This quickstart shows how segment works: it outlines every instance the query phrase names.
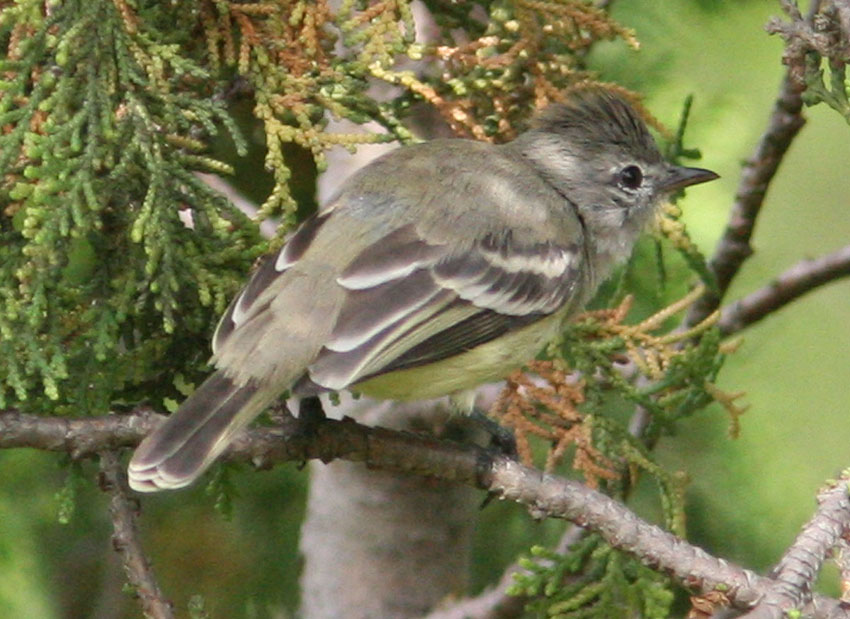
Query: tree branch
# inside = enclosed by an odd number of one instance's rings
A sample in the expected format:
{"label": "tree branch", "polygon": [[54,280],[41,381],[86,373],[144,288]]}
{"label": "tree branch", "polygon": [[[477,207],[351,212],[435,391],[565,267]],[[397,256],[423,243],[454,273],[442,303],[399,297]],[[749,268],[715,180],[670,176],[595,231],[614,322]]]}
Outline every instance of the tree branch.
{"label": "tree branch", "polygon": [[802,108],[801,89],[786,73],[772,110],[767,129],[760,139],[753,155],[747,162],[744,167],[726,228],[709,263],[709,269],[715,276],[718,289],[717,293],[708,292],[692,306],[685,321],[687,327],[698,324],[718,308],[722,299],[744,262],[753,252],[750,242],[760,210],[769,186],[789,146],[805,122],[801,112]]}
{"label": "tree branch", "polygon": [[723,309],[718,325],[722,333],[726,336],[736,333],[812,290],[842,277],[850,276],[850,244],[834,252],[819,258],[800,262],[784,272],[768,285],[731,304]]}
{"label": "tree branch", "polygon": [[[802,113],[802,93],[806,86],[804,76],[805,59],[810,50],[815,50],[831,58],[845,54],[847,29],[833,23],[831,37],[819,37],[814,34],[824,28],[824,23],[815,23],[822,6],[821,0],[811,0],[806,17],[802,16],[794,2],[782,0],[782,7],[791,18],[792,24],[783,24],[774,18],[766,26],[766,31],[782,35],[786,44],[783,61],[787,68],[765,132],[759,141],[753,155],[744,166],[727,226],[709,263],[709,268],[716,277],[718,292],[705,294],[691,309],[684,323],[689,327],[698,324],[719,307],[723,297],[746,259],[753,253],[750,242],[759,213],[770,183],[791,143],[805,123]],[[832,21],[842,25],[849,20],[850,11],[840,3],[829,3],[829,9],[836,11]]]}
{"label": "tree branch", "polygon": [[115,452],[106,451],[100,454],[101,472],[100,487],[110,495],[110,511],[114,531],[112,539],[114,549],[122,555],[125,572],[129,583],[133,586],[139,598],[145,617],[152,619],[173,619],[172,605],[162,595],[148,560],[143,551],[136,522],[138,511],[138,502],[130,497],[124,469]]}
{"label": "tree branch", "polygon": [[[527,506],[536,514],[568,520],[599,533],[614,547],[637,556],[648,565],[667,573],[688,588],[702,592],[722,590],[734,606],[745,609],[753,606],[772,589],[773,581],[715,557],[661,529],[640,519],[622,504],[577,482],[540,472],[473,445],[462,445],[429,437],[361,425],[350,419],[325,420],[308,431],[292,416],[284,418],[281,427],[255,429],[238,436],[226,454],[227,459],[251,462],[260,468],[284,461],[302,461],[316,458],[326,462],[338,458],[364,463],[373,468],[428,476],[475,486]],[[79,457],[123,445],[135,444],[150,430],[155,418],[148,410],[140,413],[74,420],[34,416],[15,412],[0,413],[0,448],[29,447],[72,453]],[[837,601],[816,596],[807,611],[818,617],[850,617],[850,611],[843,610]],[[24,431],[12,431],[17,425]]]}
{"label": "tree branch", "polygon": [[528,598],[522,595],[513,596],[506,594],[507,590],[514,581],[514,574],[523,571],[517,563],[512,563],[503,573],[499,581],[478,595],[464,599],[446,608],[441,608],[426,615],[425,619],[511,619],[521,616]]}
{"label": "tree branch", "polygon": [[813,584],[827,555],[836,547],[850,524],[850,498],[847,485],[849,476],[846,471],[840,479],[819,493],[818,498],[819,507],[812,519],[805,525],[793,544],[786,552],[772,573],[773,585],[756,607],[745,616],[749,619],[782,619],[788,611],[798,609],[811,599]]}
{"label": "tree branch", "polygon": [[108,415],[99,417],[79,418],[49,417],[23,414],[15,410],[0,410],[0,448],[30,447],[42,450],[67,453],[74,459],[91,456],[103,451],[110,451],[117,448],[137,445],[143,437],[147,435],[163,417],[146,408],[139,408],[131,415]]}
{"label": "tree branch", "polygon": [[[524,595],[508,595],[507,590],[514,582],[514,575],[524,571],[518,562],[514,562],[506,568],[498,582],[476,596],[463,599],[453,604],[448,608],[437,610],[428,614],[424,619],[511,619],[521,616],[529,598]],[[572,523],[564,533],[558,543],[556,552],[564,554],[585,535],[586,529]]]}

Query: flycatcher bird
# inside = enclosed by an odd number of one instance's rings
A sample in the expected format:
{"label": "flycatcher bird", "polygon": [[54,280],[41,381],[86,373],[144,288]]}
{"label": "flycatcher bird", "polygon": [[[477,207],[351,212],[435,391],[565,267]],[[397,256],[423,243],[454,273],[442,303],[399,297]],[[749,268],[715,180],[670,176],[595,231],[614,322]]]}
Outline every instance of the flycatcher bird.
{"label": "flycatcher bird", "polygon": [[712,171],[665,163],[642,118],[624,98],[596,86],[575,90],[567,103],[549,105],[529,130],[504,146],[459,139],[444,139],[398,148],[354,173],[319,212],[302,224],[278,253],[267,256],[222,317],[213,338],[213,373],[174,413],[139,445],[129,465],[130,486],[139,491],[180,488],[194,481],[230,443],[236,434],[286,391],[298,396],[348,389],[379,399],[416,400],[458,393],[502,378],[530,359],[562,328],[564,321],[583,307],[614,265],[625,260],[662,199],[673,190],[718,178]]}

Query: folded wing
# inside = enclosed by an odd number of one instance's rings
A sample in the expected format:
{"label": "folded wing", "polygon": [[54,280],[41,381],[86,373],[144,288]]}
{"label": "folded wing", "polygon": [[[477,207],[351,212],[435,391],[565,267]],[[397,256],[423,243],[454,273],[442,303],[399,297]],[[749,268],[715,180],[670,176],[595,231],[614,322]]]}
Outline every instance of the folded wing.
{"label": "folded wing", "polygon": [[310,382],[333,391],[387,372],[429,364],[464,352],[556,312],[572,299],[578,286],[582,255],[576,245],[562,246],[552,242],[525,244],[516,242],[511,232],[486,235],[458,249],[430,243],[418,236],[414,224],[397,230],[361,253],[338,277],[337,283],[346,289],[346,297],[331,335],[308,372]]}

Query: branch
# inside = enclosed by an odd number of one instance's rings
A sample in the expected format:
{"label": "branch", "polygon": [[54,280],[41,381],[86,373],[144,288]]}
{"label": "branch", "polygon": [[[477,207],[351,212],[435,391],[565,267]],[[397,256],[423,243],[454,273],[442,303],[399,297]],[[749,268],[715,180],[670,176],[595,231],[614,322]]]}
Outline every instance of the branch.
{"label": "branch", "polygon": [[[507,590],[514,582],[514,575],[525,570],[515,561],[506,568],[498,582],[478,595],[460,600],[449,607],[429,613],[424,619],[511,619],[521,616],[529,598],[524,595],[508,595]],[[573,524],[567,528],[557,545],[556,552],[563,554],[568,553],[569,548],[583,537],[587,531],[583,528]]]}
{"label": "branch", "polygon": [[834,252],[819,258],[800,262],[781,274],[771,283],[724,308],[718,325],[724,336],[733,334],[756,322],[813,289],[843,277],[850,276],[850,244]]}
{"label": "branch", "polygon": [[750,242],[756,222],[768,188],[789,146],[805,122],[801,112],[802,108],[801,89],[786,73],[777,99],[772,110],[767,129],[761,138],[752,157],[745,164],[726,228],[708,265],[717,282],[718,293],[708,292],[692,306],[684,323],[689,327],[698,324],[718,308],[722,299],[744,262],[753,252]]}
{"label": "branch", "polygon": [[782,7],[792,20],[792,24],[785,24],[773,18],[765,27],[770,34],[778,33],[784,38],[786,45],[783,60],[787,70],[765,132],[762,136],[753,155],[744,167],[726,229],[709,264],[709,268],[715,276],[718,290],[713,294],[707,294],[691,308],[685,322],[686,326],[695,326],[719,307],[723,297],[746,259],[754,252],[749,243],[768,188],[789,146],[805,123],[802,113],[802,93],[807,86],[804,76],[807,55],[813,50],[831,59],[845,58],[850,30],[850,11],[844,3],[828,2],[822,13],[822,0],[811,0],[806,17],[801,15],[795,1],[781,0]]}
{"label": "branch", "polygon": [[128,415],[108,415],[99,417],[79,418],[47,417],[24,414],[14,410],[0,411],[0,448],[30,447],[48,451],[68,453],[72,458],[76,459],[119,448],[137,445],[156,425],[162,417],[149,409],[138,409],[135,413]]}
{"label": "branch", "polygon": [[114,549],[122,555],[126,576],[139,598],[145,617],[152,619],[173,619],[172,605],[162,595],[150,565],[142,549],[136,519],[138,512],[138,501],[130,498],[124,469],[115,452],[106,451],[100,455],[101,469],[101,488],[110,495],[110,510],[114,531],[112,539]]}
{"label": "branch", "polygon": [[514,583],[514,574],[524,570],[516,563],[512,563],[503,573],[498,582],[478,595],[461,600],[447,608],[434,611],[425,616],[424,619],[511,619],[522,616],[523,611],[528,598],[522,595],[513,596],[506,593],[507,589]]}
{"label": "branch", "polygon": [[813,518],[805,525],[792,546],[787,551],[774,570],[772,576],[774,583],[771,589],[753,610],[745,616],[749,619],[783,619],[788,611],[798,609],[811,599],[814,581],[826,557],[838,544],[850,524],[850,499],[847,485],[850,472],[846,471],[841,478],[819,493],[818,498],[819,507]]}
{"label": "branch", "polygon": [[785,41],[785,50],[782,61],[787,65],[794,80],[801,85],[806,84],[815,96],[807,103],[811,104],[815,101],[825,101],[843,114],[846,106],[846,97],[839,96],[837,102],[828,100],[833,93],[823,92],[823,84],[822,77],[812,75],[812,66],[806,62],[813,60],[812,53],[829,60],[830,68],[836,69],[847,64],[850,50],[850,9],[845,0],[815,0],[811,3],[807,18],[802,16],[795,2],[788,0],[781,0],[782,7],[791,22],[785,22],[775,16],[764,27],[769,34],[777,34]]}
{"label": "branch", "polygon": [[[641,520],[623,505],[602,494],[575,482],[545,474],[522,466],[504,457],[493,458],[487,470],[482,472],[479,483],[500,496],[529,506],[533,511],[553,517],[564,518],[597,532],[612,546],[639,557],[649,567],[666,573],[685,586],[702,592],[721,591],[733,606],[747,609],[755,604],[772,589],[774,581],[715,557],[675,536]],[[807,617],[850,617],[850,610],[844,609],[838,601],[818,596],[803,611]]]}
{"label": "branch", "polygon": [[[479,619],[508,619],[520,616],[528,598],[522,595],[509,595],[506,590],[514,583],[514,575],[524,570],[516,561],[507,567],[497,583],[476,596],[460,600],[449,608],[439,610],[429,614],[425,619],[464,619],[468,617]],[[565,531],[557,545],[556,552],[560,554],[566,554],[570,547],[587,534],[588,530],[574,524]],[[644,429],[652,418],[644,407],[637,406],[629,424],[629,433],[646,443],[642,437]],[[624,376],[637,375],[637,387],[645,387],[650,381],[637,373],[634,361],[630,361],[623,369]],[[624,477],[629,477],[628,473],[624,470]]]}
{"label": "branch", "polygon": [[[703,592],[722,590],[733,605],[739,608],[750,608],[772,589],[773,581],[715,557],[662,529],[643,521],[622,504],[577,482],[543,473],[473,445],[465,445],[414,434],[364,426],[349,419],[337,420],[327,419],[307,430],[296,418],[284,417],[281,427],[256,429],[240,434],[226,453],[227,459],[250,462],[261,468],[280,462],[319,459],[326,462],[339,458],[363,463],[372,468],[427,476],[471,485],[527,506],[537,515],[565,519],[600,533],[611,546],[640,557],[644,563],[668,574],[688,588]],[[126,415],[72,420],[27,415],[17,412],[0,413],[0,448],[29,447],[86,455],[112,448],[117,444],[129,445],[138,442],[152,426],[155,416],[148,411]],[[850,617],[850,611],[843,610],[837,601],[817,595],[806,611],[817,617]],[[120,439],[104,431],[108,424]],[[83,436],[87,428],[98,440]],[[26,431],[13,431],[18,424]]]}

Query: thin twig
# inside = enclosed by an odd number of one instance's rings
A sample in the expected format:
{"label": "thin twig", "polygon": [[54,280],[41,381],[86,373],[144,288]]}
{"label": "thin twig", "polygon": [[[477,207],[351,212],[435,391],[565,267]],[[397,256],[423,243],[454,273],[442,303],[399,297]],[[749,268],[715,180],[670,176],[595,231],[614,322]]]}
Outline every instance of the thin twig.
{"label": "thin twig", "polygon": [[[529,507],[542,516],[565,519],[597,532],[612,546],[637,556],[648,565],[667,573],[688,588],[702,593],[721,588],[735,607],[745,609],[754,605],[771,589],[773,581],[715,557],[662,529],[641,520],[624,505],[579,483],[535,470],[476,446],[443,441],[430,437],[365,426],[350,419],[336,420],[328,419],[307,431],[293,417],[286,417],[281,428],[261,428],[242,433],[229,448],[226,457],[264,467],[280,462],[319,459],[326,462],[336,459],[363,462],[372,468],[427,476],[472,485]],[[106,419],[123,441],[138,442],[153,425],[154,417],[148,413],[70,420],[0,412],[0,447],[31,447],[87,455],[96,453],[95,442],[83,435],[87,425],[98,434],[102,449],[115,444],[116,439],[103,431]],[[850,612],[840,607],[838,601],[817,595],[806,611],[815,617],[850,617]],[[17,424],[28,430],[7,435],[6,430]],[[66,427],[75,430],[62,441],[57,439]]]}
{"label": "thin twig", "polygon": [[772,573],[773,584],[770,590],[753,610],[745,616],[749,619],[780,619],[787,616],[788,611],[799,609],[812,598],[812,586],[824,561],[846,532],[850,523],[850,497],[848,493],[848,471],[841,478],[818,494],[819,506],[813,518],[805,525],[793,544],[786,552]]}
{"label": "thin twig", "polygon": [[427,615],[422,619],[512,619],[521,616],[528,598],[522,595],[511,596],[506,593],[507,590],[514,581],[514,575],[524,570],[516,563],[512,563],[504,572],[497,583],[480,594],[457,602],[447,608],[434,611]]}
{"label": "thin twig", "polygon": [[162,595],[153,572],[141,546],[137,524],[138,504],[136,500],[130,497],[125,472],[115,452],[107,451],[100,454],[102,489],[110,495],[110,511],[114,530],[112,540],[114,549],[121,554],[127,579],[137,594],[145,617],[152,619],[173,619],[172,605]]}
{"label": "thin twig", "polygon": [[773,282],[724,308],[718,325],[722,333],[727,336],[738,332],[807,293],[823,285],[843,277],[850,276],[850,244],[834,252],[813,260],[805,260],[798,263],[778,276]]}
{"label": "thin twig", "polygon": [[[522,615],[525,606],[529,598],[523,594],[509,595],[506,591],[515,581],[515,575],[525,571],[516,561],[504,570],[498,582],[478,595],[460,600],[447,608],[437,610],[426,615],[423,619],[513,619]],[[566,554],[571,546],[577,542],[586,534],[586,530],[578,525],[570,524],[565,531],[557,545],[556,552],[560,554]]]}

